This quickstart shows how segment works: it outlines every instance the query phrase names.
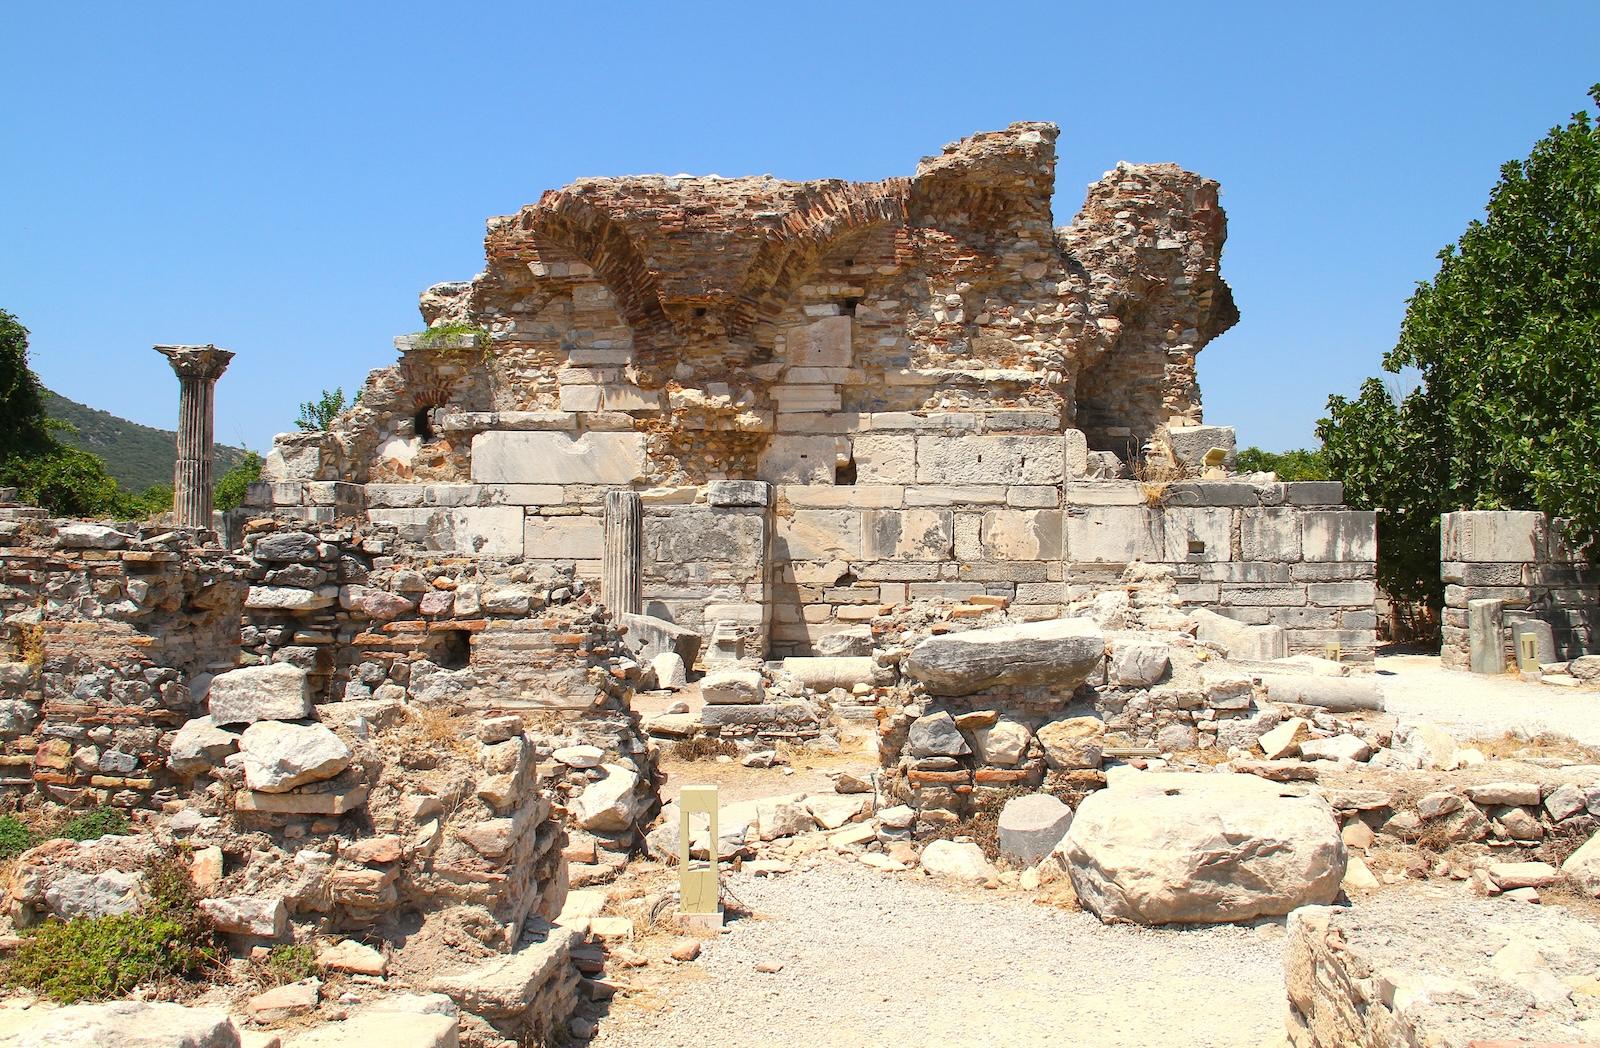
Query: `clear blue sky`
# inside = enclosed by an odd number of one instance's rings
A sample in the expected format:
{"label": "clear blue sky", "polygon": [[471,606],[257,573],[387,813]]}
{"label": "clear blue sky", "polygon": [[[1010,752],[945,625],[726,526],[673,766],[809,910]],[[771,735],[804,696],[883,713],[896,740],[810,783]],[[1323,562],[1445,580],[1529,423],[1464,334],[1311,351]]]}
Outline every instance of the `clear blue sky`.
{"label": "clear blue sky", "polygon": [[1241,441],[1278,449],[1308,443],[1329,392],[1352,392],[1393,343],[1412,283],[1433,275],[1435,253],[1481,211],[1498,168],[1579,107],[1600,72],[1600,2],[1285,3],[766,4],[347,3],[199,4],[35,3],[8,7],[0,85],[0,300],[32,330],[33,365],[50,388],[149,425],[174,426],[177,383],[152,343],[214,342],[239,354],[219,388],[217,439],[263,449],[320,387],[357,388],[368,370],[393,361],[392,336],[420,328],[415,295],[436,281],[471,277],[481,266],[483,223],[579,176],[679,172],[871,179],[911,173],[918,158],[969,132],[1037,118],[1061,124],[1057,221],[1069,222],[1087,184],[1119,160],[1176,162],[1221,182],[1231,230],[1223,264],[1244,319],[1200,356],[1207,421],[1238,425]]}

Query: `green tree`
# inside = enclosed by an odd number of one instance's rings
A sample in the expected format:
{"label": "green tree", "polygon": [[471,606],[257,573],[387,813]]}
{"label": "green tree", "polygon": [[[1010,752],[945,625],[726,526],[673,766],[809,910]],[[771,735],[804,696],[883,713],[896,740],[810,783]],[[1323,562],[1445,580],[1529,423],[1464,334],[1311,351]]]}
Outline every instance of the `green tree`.
{"label": "green tree", "polygon": [[316,400],[301,403],[296,424],[300,430],[308,432],[324,432],[329,430],[337,416],[347,407],[342,387],[331,390],[324,389]]}
{"label": "green tree", "polygon": [[[1412,294],[1397,344],[1382,361],[1391,374],[1414,368],[1418,385],[1403,398],[1371,378],[1354,401],[1334,395],[1318,428],[1330,471],[1344,482],[1347,502],[1379,510],[1379,580],[1395,598],[1439,604],[1438,515],[1460,509],[1536,509],[1569,519],[1572,536],[1600,553],[1600,306],[1600,130],[1584,111],[1540,139],[1526,160],[1504,164],[1482,220],[1471,221],[1459,242],[1440,251],[1438,274]],[[1600,83],[1589,95],[1600,106]]]}
{"label": "green tree", "polygon": [[42,451],[52,443],[48,431],[41,384],[28,365],[28,332],[13,314],[0,308],[0,462],[15,455]]}
{"label": "green tree", "polygon": [[214,503],[219,510],[230,510],[236,508],[242,504],[249,486],[259,480],[263,464],[262,456],[253,451],[248,451],[243,458],[225,473],[215,484]]}
{"label": "green tree", "polygon": [[1313,481],[1329,479],[1329,473],[1322,449],[1294,449],[1279,453],[1265,451],[1257,447],[1251,446],[1238,453],[1235,466],[1236,472],[1275,472],[1282,481]]}

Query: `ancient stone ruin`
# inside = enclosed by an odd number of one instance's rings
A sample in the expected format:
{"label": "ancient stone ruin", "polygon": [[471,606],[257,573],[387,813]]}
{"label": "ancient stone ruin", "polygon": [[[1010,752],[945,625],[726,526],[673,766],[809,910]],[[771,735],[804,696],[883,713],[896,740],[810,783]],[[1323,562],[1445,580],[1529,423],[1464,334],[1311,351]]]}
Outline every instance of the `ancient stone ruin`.
{"label": "ancient stone ruin", "polygon": [[[1029,122],[955,142],[906,177],[866,183],[676,176],[581,180],[487,226],[485,272],[423,293],[424,322],[327,432],[280,435],[244,511],[210,517],[211,390],[229,355],[212,347],[163,347],[183,381],[175,522],[64,522],[0,498],[0,798],[42,825],[60,812],[109,807],[131,816],[130,833],[42,843],[19,856],[5,903],[13,929],[141,910],[153,856],[179,856],[229,950],[228,975],[190,1002],[0,1007],[0,1043],[23,1027],[68,1043],[144,1023],[159,1043],[434,1046],[649,1042],[608,1004],[700,956],[701,942],[652,940],[670,921],[679,859],[723,859],[750,880],[849,861],[910,894],[927,881],[1021,893],[1113,924],[1287,926],[1286,1035],[1295,1046],[1464,1044],[1519,1015],[1552,1036],[1600,1019],[1600,1007],[1550,988],[1538,964],[1579,968],[1600,945],[1551,918],[1578,945],[1558,962],[1508,955],[1501,982],[1547,995],[1531,1020],[1489,991],[1469,1023],[1395,974],[1402,950],[1363,923],[1365,893],[1413,879],[1474,888],[1484,909],[1563,883],[1600,896],[1600,851],[1574,845],[1600,825],[1600,791],[1581,757],[1520,765],[1388,712],[1375,659],[1375,516],[1343,507],[1341,485],[1235,472],[1233,430],[1202,420],[1195,355],[1239,319],[1219,266],[1226,227],[1216,184],[1172,165],[1119,165],[1093,186],[1072,225],[1053,228],[1056,127]],[[1447,640],[1456,645],[1502,581],[1501,549],[1462,537]],[[683,829],[675,789],[704,775],[730,784],[714,833]],[[1549,536],[1505,554],[1553,586],[1571,573]],[[262,966],[286,945],[314,946],[316,974],[268,986]]]}

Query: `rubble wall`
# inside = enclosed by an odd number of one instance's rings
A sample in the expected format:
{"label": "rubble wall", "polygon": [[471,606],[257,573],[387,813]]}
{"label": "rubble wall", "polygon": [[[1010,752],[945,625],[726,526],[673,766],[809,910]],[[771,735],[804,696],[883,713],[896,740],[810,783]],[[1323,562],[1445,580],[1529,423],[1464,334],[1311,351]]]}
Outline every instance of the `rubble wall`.
{"label": "rubble wall", "polygon": [[1545,664],[1561,662],[1600,651],[1600,570],[1566,539],[1561,520],[1532,511],[1471,511],[1445,514],[1441,519],[1441,574],[1445,587],[1441,653],[1445,665],[1466,670],[1470,666],[1469,602],[1498,601],[1502,604],[1487,629],[1497,632],[1505,665],[1516,665],[1515,634],[1532,628],[1539,637],[1539,661]]}
{"label": "rubble wall", "polygon": [[222,548],[198,546],[187,533],[137,529],[127,533],[101,525],[48,520],[40,510],[6,509],[0,522],[0,663],[0,789],[11,795],[41,794],[63,804],[155,807],[174,796],[166,765],[166,738],[194,714],[191,683],[234,665],[245,586],[240,559]]}

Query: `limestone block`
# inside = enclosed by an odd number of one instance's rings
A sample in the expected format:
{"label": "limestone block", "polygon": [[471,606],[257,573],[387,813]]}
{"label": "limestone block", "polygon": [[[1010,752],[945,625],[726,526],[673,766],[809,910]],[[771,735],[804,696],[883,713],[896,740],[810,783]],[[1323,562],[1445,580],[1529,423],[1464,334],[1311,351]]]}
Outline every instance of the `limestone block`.
{"label": "limestone block", "polygon": [[287,911],[282,897],[262,895],[201,899],[198,905],[220,932],[274,938],[282,936],[287,924]]}
{"label": "limestone block", "polygon": [[636,788],[640,781],[637,773],[620,765],[610,764],[602,766],[606,776],[587,785],[572,804],[573,816],[584,829],[615,832],[633,829],[633,824],[642,811],[644,803],[638,795]]}
{"label": "limestone block", "polygon": [[337,735],[321,724],[303,725],[261,720],[247,728],[240,737],[239,748],[247,785],[252,790],[270,793],[286,792],[298,786],[331,778],[350,764],[351,750]]}
{"label": "limestone block", "polygon": [[866,557],[873,560],[941,561],[951,557],[954,538],[954,516],[951,511],[931,509],[875,509],[866,511],[860,516]]}
{"label": "limestone block", "polygon": [[472,480],[481,483],[628,485],[643,478],[645,470],[645,435],[638,432],[590,432],[577,436],[561,432],[486,432],[475,435],[472,441]]}
{"label": "limestone block", "polygon": [[638,658],[651,659],[663,653],[677,653],[685,666],[693,665],[701,646],[701,637],[698,631],[654,616],[631,614],[623,614],[621,622],[626,628],[626,643]]}
{"label": "limestone block", "polygon": [[781,336],[785,339],[785,353],[789,367],[849,367],[852,361],[852,342],[853,320],[847,315],[820,318],[808,324],[784,329]]}
{"label": "limestone block", "polygon": [[745,705],[762,703],[764,691],[760,673],[756,670],[738,669],[727,669],[708,673],[701,679],[701,695],[707,704],[725,705],[734,704]]}
{"label": "limestone block", "polygon": [[172,737],[167,764],[172,770],[183,776],[196,775],[221,764],[224,759],[236,749],[239,738],[238,734],[220,729],[210,715],[187,721]]}
{"label": "limestone block", "polygon": [[916,479],[919,484],[950,484],[1053,485],[1062,483],[1065,460],[1062,435],[964,434],[959,436],[921,435],[916,437],[917,457]]}
{"label": "limestone block", "polygon": [[1240,921],[1263,915],[1280,915],[1302,905],[1331,903],[1338,896],[1348,857],[1332,809],[1320,796],[1303,795],[1252,775],[1135,773],[1113,778],[1108,788],[1090,795],[1079,806],[1061,846],[1071,881],[1083,905],[1103,920],[1124,920],[1147,924]]}
{"label": "limestone block", "polygon": [[1296,562],[1302,557],[1302,540],[1300,524],[1301,511],[1292,509],[1278,508],[1243,509],[1240,524],[1241,550],[1244,561]]}
{"label": "limestone block", "polygon": [[905,751],[914,757],[947,756],[961,756],[970,752],[970,748],[961,733],[953,716],[946,710],[919,717],[910,725]]}
{"label": "limestone block", "polygon": [[1591,896],[1600,897],[1600,833],[1596,833],[1566,859],[1561,868],[1574,885]]}
{"label": "limestone block", "polygon": [[1007,510],[986,511],[981,519],[979,540],[984,556],[989,559],[1006,561],[1059,560],[1062,555],[1062,513],[1058,510]]}
{"label": "limestone block", "polygon": [[503,557],[521,556],[524,552],[523,510],[518,506],[455,508],[449,513],[455,551],[482,556]]}
{"label": "limestone block", "polygon": [[974,733],[974,743],[977,755],[984,764],[1006,767],[1012,767],[1020,763],[1026,756],[1032,734],[1025,723],[1006,717],[1000,717],[992,725],[976,729]]}
{"label": "limestone block", "polygon": [[1224,507],[1168,507],[1161,512],[1161,525],[1164,561],[1173,563],[1196,562],[1222,562],[1231,560],[1232,511]]}
{"label": "limestone block", "polygon": [[732,564],[746,569],[737,573],[737,580],[755,582],[760,579],[766,544],[765,516],[761,512],[693,507],[684,507],[665,514],[651,514],[643,527],[643,560],[648,570],[660,571],[671,565]]}
{"label": "limestone block", "polygon": [[940,840],[931,841],[921,853],[921,865],[930,874],[974,885],[982,885],[998,875],[977,844]]}
{"label": "limestone block", "polygon": [[998,838],[1000,853],[1016,865],[1033,866],[1050,854],[1069,829],[1073,817],[1071,808],[1051,794],[1033,794],[1010,799],[1003,807],[998,820]]}
{"label": "limestone block", "polygon": [[1312,510],[1301,515],[1303,560],[1308,561],[1368,562],[1377,560],[1376,520],[1374,511],[1350,510]]}
{"label": "limestone block", "polygon": [[266,666],[245,667],[220,674],[210,682],[208,697],[211,720],[216,725],[247,724],[265,720],[294,720],[310,716],[312,708],[306,671],[286,663],[276,663]]}
{"label": "limestone block", "polygon": [[779,484],[832,485],[835,481],[841,446],[840,438],[827,435],[777,435],[772,438],[758,459],[757,476],[762,481]]}
{"label": "limestone block", "polygon": [[771,485],[758,481],[721,480],[710,482],[707,486],[707,503],[713,507],[750,507],[763,508],[769,505],[771,500]]}
{"label": "limestone block", "polygon": [[560,390],[560,408],[562,412],[593,412],[606,411],[647,413],[663,410],[663,401],[660,391],[644,390],[630,383],[620,382],[605,382],[590,385],[564,384]]}
{"label": "limestone block", "polygon": [[57,1008],[42,1007],[10,1008],[0,1011],[0,1044],[8,1048],[75,1048],[79,1046],[114,1046],[124,1048],[241,1048],[241,1033],[224,1008],[192,1008],[165,1002],[118,1001],[101,1004],[81,1004]]}
{"label": "limestone block", "polygon": [[424,1013],[420,1014],[374,1007],[342,1021],[316,1026],[295,1035],[285,1043],[284,1048],[407,1048],[456,1048],[459,1043],[459,1018],[453,1014]]}
{"label": "limestone block", "polygon": [[604,530],[600,518],[584,516],[549,517],[528,516],[523,532],[525,555],[537,559],[566,560],[600,560],[604,554]]}
{"label": "limestone block", "polygon": [[1063,468],[1063,477],[1067,479],[1089,476],[1090,464],[1090,455],[1085,434],[1081,430],[1069,429],[1062,434]]}
{"label": "limestone block", "polygon": [[285,586],[250,586],[244,606],[249,610],[282,612],[292,614],[306,614],[334,606],[337,589],[330,592]]}
{"label": "limestone block", "polygon": [[1122,687],[1147,687],[1158,682],[1166,675],[1170,665],[1169,645],[1159,641],[1118,641],[1113,646],[1108,663],[1108,679],[1112,685]]}
{"label": "limestone block", "polygon": [[1470,670],[1475,673],[1500,674],[1506,670],[1506,658],[1503,637],[1503,623],[1504,601],[1497,599],[1474,599],[1467,602],[1467,624]]}
{"label": "limestone block", "polygon": [[649,660],[649,664],[654,675],[657,688],[676,691],[687,686],[687,673],[685,663],[681,656],[672,651],[663,651]]}
{"label": "limestone block", "polygon": [[1163,562],[1166,558],[1166,541],[1161,512],[1144,506],[1114,506],[1091,506],[1067,511],[1064,523],[1065,558],[1070,562],[1091,563]]}
{"label": "limestone block", "polygon": [[775,524],[775,555],[792,561],[809,560],[859,559],[863,552],[863,533],[861,513],[841,510],[796,510],[790,517],[778,517]]}
{"label": "limestone block", "polygon": [[270,450],[263,460],[261,478],[263,482],[275,484],[315,481],[320,474],[322,461],[321,446],[321,434],[297,434],[277,434]]}
{"label": "limestone block", "polygon": [[582,939],[583,932],[568,928],[550,928],[540,941],[523,942],[510,954],[492,956],[472,967],[436,975],[427,986],[431,991],[447,994],[463,1009],[478,1015],[499,1018],[509,1018],[526,1013],[530,1002],[539,999],[541,991],[571,963],[571,947]]}
{"label": "limestone block", "polygon": [[864,433],[853,436],[852,453],[858,484],[908,484],[915,482],[915,437],[909,434],[887,433]]}
{"label": "limestone block", "polygon": [[1529,511],[1465,511],[1445,514],[1441,519],[1441,559],[1448,561],[1479,562],[1531,562],[1545,559],[1548,525],[1545,514]]}
{"label": "limestone block", "polygon": [[1105,724],[1095,717],[1084,716],[1068,718],[1048,723],[1040,727],[1037,737],[1049,766],[1056,770],[1098,769],[1102,761]]}
{"label": "limestone block", "polygon": [[906,661],[905,672],[922,683],[931,694],[956,696],[971,694],[999,684],[1052,684],[1069,691],[1085,680],[1099,666],[1105,652],[1105,638],[1093,621],[1083,618],[1040,621],[932,637],[918,644]]}
{"label": "limestone block", "polygon": [[782,662],[783,671],[815,692],[825,693],[837,688],[851,689],[858,684],[872,685],[876,668],[875,660],[870,657],[810,657],[787,657]]}
{"label": "limestone block", "polygon": [[94,873],[70,871],[57,876],[44,891],[44,898],[51,912],[63,918],[91,918],[132,913],[141,908],[144,895],[142,874],[109,869]]}
{"label": "limestone block", "polygon": [[1224,454],[1222,465],[1232,468],[1235,459],[1236,443],[1235,427],[1204,426],[1168,426],[1165,432],[1165,441],[1172,454],[1175,463],[1196,472],[1204,467],[1207,455],[1214,449],[1221,449]]}

